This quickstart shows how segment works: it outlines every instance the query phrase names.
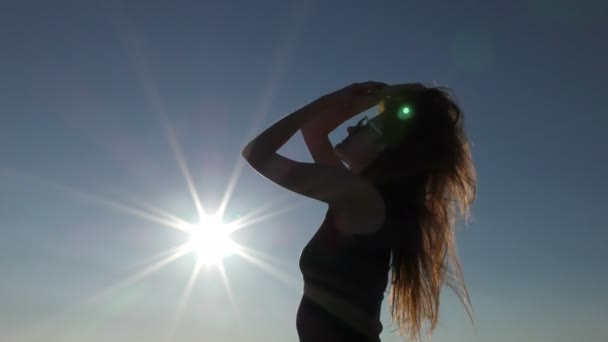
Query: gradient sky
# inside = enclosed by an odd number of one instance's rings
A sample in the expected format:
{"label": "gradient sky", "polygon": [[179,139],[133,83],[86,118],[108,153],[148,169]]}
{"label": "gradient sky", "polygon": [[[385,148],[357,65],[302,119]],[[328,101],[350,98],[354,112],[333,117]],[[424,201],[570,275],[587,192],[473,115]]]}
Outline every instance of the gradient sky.
{"label": "gradient sky", "polygon": [[[535,0],[531,1],[240,1],[6,1],[0,15],[0,341],[169,341],[296,341],[295,316],[302,285],[297,263],[302,246],[311,238],[324,216],[325,204],[290,193],[262,178],[242,162],[240,152],[245,143],[266,126],[317,97],[351,83],[372,80],[390,83],[421,82],[452,87],[464,111],[478,177],[478,197],[469,226],[459,225],[458,247],[477,322],[474,328],[453,293],[445,289],[439,326],[433,342],[600,341],[608,337],[607,215],[608,170],[606,98],[608,9],[606,1]],[[234,254],[224,261],[225,279],[217,268],[202,269],[185,297],[196,258],[192,253],[161,265],[163,253],[187,240],[187,235],[154,221],[161,211],[195,223],[197,210],[184,173],[187,168],[204,209],[213,214],[227,196],[225,221],[252,215],[261,219],[233,234],[236,241],[258,252],[258,264]],[[280,152],[296,160],[312,161],[298,134]],[[385,300],[383,341],[399,342],[392,332]],[[346,133],[343,126],[330,136],[334,142]]]}

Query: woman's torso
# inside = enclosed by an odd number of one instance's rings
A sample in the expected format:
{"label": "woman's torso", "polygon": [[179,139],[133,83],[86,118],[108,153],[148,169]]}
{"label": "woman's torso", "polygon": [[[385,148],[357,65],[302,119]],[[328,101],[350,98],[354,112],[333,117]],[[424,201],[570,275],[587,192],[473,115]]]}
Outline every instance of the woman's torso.
{"label": "woman's torso", "polygon": [[380,322],[380,310],[388,281],[390,257],[390,242],[388,238],[388,228],[386,224],[378,231],[371,234],[359,235],[347,235],[336,229],[331,210],[328,210],[321,226],[302,251],[299,264],[304,280],[304,294],[298,310],[296,322],[300,341],[378,341],[382,326]]}

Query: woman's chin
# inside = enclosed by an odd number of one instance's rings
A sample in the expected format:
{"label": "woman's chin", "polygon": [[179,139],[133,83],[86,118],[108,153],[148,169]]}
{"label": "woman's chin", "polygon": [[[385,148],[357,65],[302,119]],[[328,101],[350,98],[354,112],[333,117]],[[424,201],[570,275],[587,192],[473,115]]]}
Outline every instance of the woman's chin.
{"label": "woman's chin", "polygon": [[334,151],[335,153],[342,161],[347,162],[347,161],[344,157],[344,151],[342,147],[342,143],[339,143],[334,146]]}

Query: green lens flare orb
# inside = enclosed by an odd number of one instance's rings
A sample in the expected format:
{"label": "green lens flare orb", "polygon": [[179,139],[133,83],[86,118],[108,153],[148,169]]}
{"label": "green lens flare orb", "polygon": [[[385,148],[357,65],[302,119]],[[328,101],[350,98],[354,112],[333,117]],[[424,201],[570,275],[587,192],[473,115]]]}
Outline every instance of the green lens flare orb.
{"label": "green lens flare orb", "polygon": [[405,105],[401,107],[400,108],[397,113],[397,117],[401,120],[407,120],[411,118],[413,114],[413,112],[409,105]]}

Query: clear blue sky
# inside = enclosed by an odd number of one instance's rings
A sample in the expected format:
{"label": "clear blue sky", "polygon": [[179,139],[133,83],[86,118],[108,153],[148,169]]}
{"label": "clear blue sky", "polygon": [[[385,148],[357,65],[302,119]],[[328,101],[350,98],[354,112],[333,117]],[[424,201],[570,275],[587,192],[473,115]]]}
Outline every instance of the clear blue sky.
{"label": "clear blue sky", "polygon": [[[599,341],[608,336],[606,249],[608,173],[606,91],[608,79],[607,6],[605,1],[239,1],[5,1],[0,12],[0,319],[1,341],[167,341],[171,335],[177,341],[296,341],[295,314],[300,297],[301,277],[297,265],[299,253],[323,219],[324,204],[287,192],[264,179],[242,163],[240,151],[248,139],[279,118],[323,94],[353,82],[375,80],[390,83],[421,82],[452,87],[464,110],[478,175],[478,197],[469,227],[458,230],[459,251],[475,312],[475,330],[453,294],[446,289],[434,342]],[[225,219],[234,219],[255,212],[262,219],[234,234],[236,241],[267,256],[262,267],[234,254],[223,262],[232,297],[228,296],[220,271],[202,269],[186,301],[182,299],[196,259],[190,253],[142,277],[133,277],[162,258],[157,255],[185,241],[187,235],[152,220],[155,208],[187,221],[196,220],[196,208],[179,162],[181,154],[204,208],[213,213],[231,188]],[[281,152],[297,160],[311,161],[298,135]],[[383,341],[394,342],[385,305]],[[334,141],[344,134],[343,126],[330,136]]]}

